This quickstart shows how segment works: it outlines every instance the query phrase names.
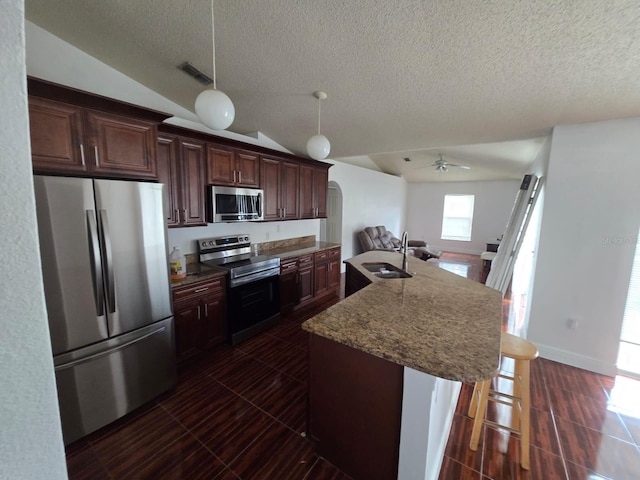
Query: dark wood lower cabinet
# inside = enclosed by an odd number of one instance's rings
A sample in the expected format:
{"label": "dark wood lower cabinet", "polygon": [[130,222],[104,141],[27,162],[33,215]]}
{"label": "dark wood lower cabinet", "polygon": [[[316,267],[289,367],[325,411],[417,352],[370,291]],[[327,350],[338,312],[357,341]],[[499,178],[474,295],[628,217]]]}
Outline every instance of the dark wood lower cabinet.
{"label": "dark wood lower cabinet", "polygon": [[397,478],[400,443],[403,385],[403,366],[393,363],[313,334],[310,337],[309,370],[309,404],[308,433],[317,444],[317,453],[354,479],[385,480]]}
{"label": "dark wood lower cabinet", "polygon": [[179,362],[194,356],[211,347],[223,343],[226,339],[227,320],[226,309],[225,278],[220,278],[213,280],[207,280],[181,287],[175,287],[173,291],[176,349],[176,355]]}

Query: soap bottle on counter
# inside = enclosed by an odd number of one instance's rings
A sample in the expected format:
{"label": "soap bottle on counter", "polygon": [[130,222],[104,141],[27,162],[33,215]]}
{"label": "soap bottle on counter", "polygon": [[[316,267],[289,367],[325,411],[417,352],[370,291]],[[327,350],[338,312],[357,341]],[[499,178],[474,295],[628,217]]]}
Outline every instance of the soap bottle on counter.
{"label": "soap bottle on counter", "polygon": [[173,249],[169,256],[170,270],[170,276],[172,281],[177,281],[186,278],[186,261],[185,257],[177,247],[173,247]]}

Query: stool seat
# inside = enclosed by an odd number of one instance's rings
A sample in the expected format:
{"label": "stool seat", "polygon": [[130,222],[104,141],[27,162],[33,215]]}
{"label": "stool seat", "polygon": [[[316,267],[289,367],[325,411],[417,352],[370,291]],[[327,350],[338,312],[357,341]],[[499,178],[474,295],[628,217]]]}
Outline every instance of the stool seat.
{"label": "stool seat", "polygon": [[[535,345],[525,339],[503,332],[501,336],[501,356],[513,359],[515,363],[513,377],[499,372],[498,377],[514,381],[512,394],[491,389],[491,379],[475,383],[474,389],[469,408],[469,416],[474,419],[472,435],[470,441],[470,449],[476,451],[478,444],[482,425],[487,424],[494,427],[504,429],[520,435],[520,447],[521,465],[523,469],[529,470],[530,402],[530,361],[538,357],[538,351]],[[486,420],[485,418],[488,401],[499,403],[512,408],[512,416],[511,427]]]}
{"label": "stool seat", "polygon": [[501,335],[501,355],[518,360],[533,360],[538,357],[539,352],[534,344],[520,337],[504,332]]}

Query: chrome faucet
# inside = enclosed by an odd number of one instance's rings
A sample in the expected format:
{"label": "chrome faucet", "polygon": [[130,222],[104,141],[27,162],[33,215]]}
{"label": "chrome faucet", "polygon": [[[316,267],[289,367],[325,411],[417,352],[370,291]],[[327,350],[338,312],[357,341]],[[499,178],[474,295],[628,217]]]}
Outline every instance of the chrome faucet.
{"label": "chrome faucet", "polygon": [[408,272],[408,261],[407,257],[408,243],[408,232],[404,231],[401,238],[401,252],[403,255],[403,271]]}

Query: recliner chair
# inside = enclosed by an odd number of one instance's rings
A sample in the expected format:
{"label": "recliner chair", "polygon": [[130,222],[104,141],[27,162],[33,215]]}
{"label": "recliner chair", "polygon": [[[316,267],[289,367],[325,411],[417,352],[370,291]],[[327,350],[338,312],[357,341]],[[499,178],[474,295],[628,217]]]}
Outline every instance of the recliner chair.
{"label": "recliner chair", "polygon": [[[383,226],[377,226],[375,227],[368,227],[358,233],[358,236],[363,252],[374,250],[399,251],[402,242]],[[439,258],[442,252],[431,248],[425,241],[419,240],[408,240],[408,253],[426,261],[430,258]]]}

